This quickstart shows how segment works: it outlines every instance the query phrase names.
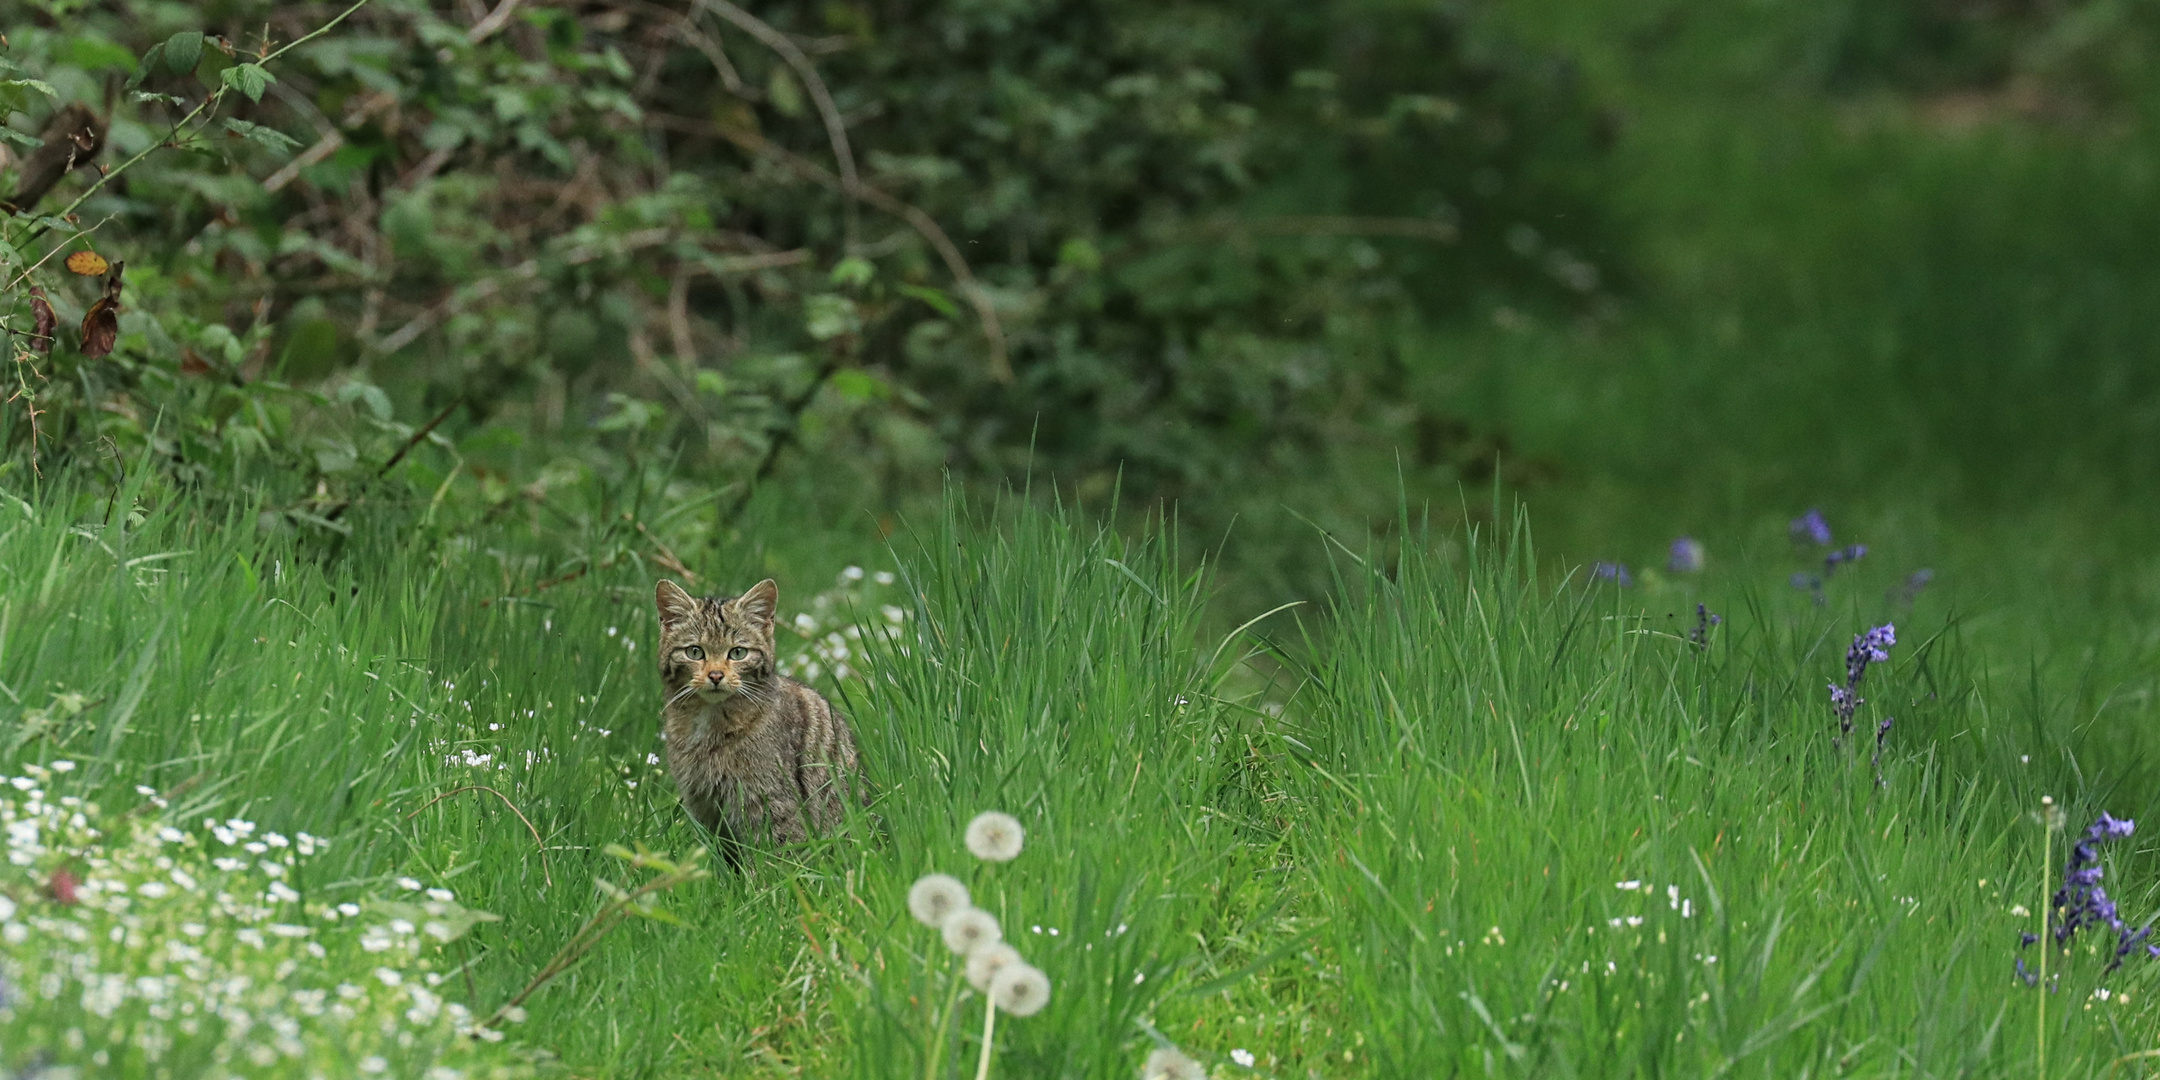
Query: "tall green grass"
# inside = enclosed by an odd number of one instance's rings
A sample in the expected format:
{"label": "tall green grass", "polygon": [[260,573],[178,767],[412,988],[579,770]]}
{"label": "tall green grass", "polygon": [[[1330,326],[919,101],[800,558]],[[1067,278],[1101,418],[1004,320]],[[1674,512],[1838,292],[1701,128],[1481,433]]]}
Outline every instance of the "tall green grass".
{"label": "tall green grass", "polygon": [[[860,676],[823,684],[856,723],[876,800],[842,836],[752,858],[660,901],[680,925],[634,920],[533,997],[512,1036],[569,1076],[972,1076],[981,1004],[969,991],[949,1024],[957,965],[904,908],[907,885],[930,870],[959,874],[1054,986],[1047,1011],[1000,1024],[994,1076],[1123,1077],[1163,1041],[1235,1075],[1295,1076],[2033,1075],[2038,995],[2012,978],[2015,937],[2051,882],[2029,814],[2049,792],[2083,816],[2096,808],[2022,707],[1974,678],[1945,619],[1903,625],[1893,661],[1870,672],[1858,744],[1832,752],[1822,684],[1841,672],[1844,644],[1877,613],[1711,580],[1706,594],[1727,619],[1698,650],[1666,611],[1683,593],[1614,592],[1539,572],[1524,528],[1462,539],[1404,527],[1388,562],[1333,551],[1334,599],[1230,629],[1204,618],[1210,586],[1161,541],[1123,538],[1018,499],[970,506],[957,499],[901,533],[870,568],[897,570],[896,584],[849,595],[906,609],[899,633],[857,642]],[[75,759],[81,793],[132,806],[137,783],[172,793],[175,819],[233,816],[337,839],[296,885],[314,899],[355,898],[406,874],[455,888],[460,902],[503,916],[447,947],[452,991],[484,1014],[522,986],[602,903],[594,880],[623,875],[610,843],[681,853],[701,843],[659,765],[649,572],[624,564],[542,589],[542,565],[512,530],[443,537],[384,521],[360,525],[334,558],[243,516],[207,521],[184,500],[150,507],[130,492],[57,491],[0,509],[0,732],[12,763]],[[2154,1041],[2152,969],[2138,962],[2100,983],[2101,958],[2080,947],[2050,1000],[2050,1075],[2097,1076]],[[964,822],[986,808],[1015,813],[1030,832],[1019,860],[981,865],[959,843]],[[786,616],[823,583],[786,572],[779,543],[719,568],[731,588],[779,568]],[[2132,855],[2109,870],[2127,916],[2151,909],[2148,860]],[[1896,713],[1877,788],[1866,724]],[[77,715],[47,706],[69,692],[88,702]]]}

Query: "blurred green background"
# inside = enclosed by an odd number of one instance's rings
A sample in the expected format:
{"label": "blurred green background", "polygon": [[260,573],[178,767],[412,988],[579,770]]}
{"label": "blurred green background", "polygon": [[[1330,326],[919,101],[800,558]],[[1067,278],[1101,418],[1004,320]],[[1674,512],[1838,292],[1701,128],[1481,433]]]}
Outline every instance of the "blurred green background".
{"label": "blurred green background", "polygon": [[[1828,582],[1824,601],[1891,616],[1913,602],[1949,614],[1993,678],[2068,732],[2089,775],[2134,783],[2152,713],[2160,571],[2150,543],[2160,404],[2154,131],[2160,7],[2135,0],[1329,2],[823,2],[374,3],[273,59],[344,9],[320,4],[31,1],[7,7],[5,234],[9,485],[26,493],[61,473],[119,478],[146,451],[164,486],[229,498],[332,558],[362,516],[450,537],[514,521],[532,550],[510,592],[619,562],[827,572],[933,506],[943,485],[1023,489],[1125,526],[1174,519],[1189,558],[1214,560],[1227,620],[1329,587],[1320,533],[1384,548],[1409,512],[1449,527],[1520,499],[1554,576],[1598,560],[1627,565],[1646,605],[1687,609],[1696,592],[1662,567],[1670,541],[1690,534],[1730,579],[1773,588],[1821,556],[1792,548],[1785,523],[1812,506],[1870,555]],[[85,249],[127,263],[116,349],[89,356],[76,330],[103,287],[59,263]],[[45,188],[32,175],[74,106],[98,150]],[[32,285],[50,300],[58,332],[40,342]]]}

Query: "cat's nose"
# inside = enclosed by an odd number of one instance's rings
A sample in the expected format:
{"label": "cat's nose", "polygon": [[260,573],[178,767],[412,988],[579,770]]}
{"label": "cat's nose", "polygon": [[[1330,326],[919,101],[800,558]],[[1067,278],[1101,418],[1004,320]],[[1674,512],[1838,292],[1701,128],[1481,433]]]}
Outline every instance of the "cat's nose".
{"label": "cat's nose", "polygon": [[717,687],[723,684],[724,680],[724,673],[717,669],[706,671],[706,676],[708,680],[713,686]]}

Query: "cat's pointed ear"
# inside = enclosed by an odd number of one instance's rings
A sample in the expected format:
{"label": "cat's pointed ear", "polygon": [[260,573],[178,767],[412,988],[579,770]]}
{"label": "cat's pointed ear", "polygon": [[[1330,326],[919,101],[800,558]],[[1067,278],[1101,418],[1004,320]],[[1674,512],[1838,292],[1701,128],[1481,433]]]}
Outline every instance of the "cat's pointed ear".
{"label": "cat's pointed ear", "polygon": [[660,621],[663,627],[674,627],[690,617],[696,611],[697,601],[672,580],[662,579],[656,585],[656,602]]}
{"label": "cat's pointed ear", "polygon": [[731,607],[756,624],[769,628],[773,625],[777,607],[777,583],[769,578],[756,584],[731,603]]}

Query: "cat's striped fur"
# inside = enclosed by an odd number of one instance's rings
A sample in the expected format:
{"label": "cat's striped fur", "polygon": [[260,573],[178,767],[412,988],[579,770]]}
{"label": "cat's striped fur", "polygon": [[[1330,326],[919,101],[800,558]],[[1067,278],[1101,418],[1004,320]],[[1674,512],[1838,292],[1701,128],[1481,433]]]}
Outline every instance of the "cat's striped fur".
{"label": "cat's striped fur", "polygon": [[661,580],[655,589],[660,622],[660,671],[668,693],[662,710],[668,761],[685,808],[701,825],[734,842],[800,843],[814,831],[827,833],[841,821],[850,789],[856,790],[857,748],[848,722],[816,691],[778,673],[773,639],[778,587],[768,578],[738,597],[694,598],[672,581]]}

